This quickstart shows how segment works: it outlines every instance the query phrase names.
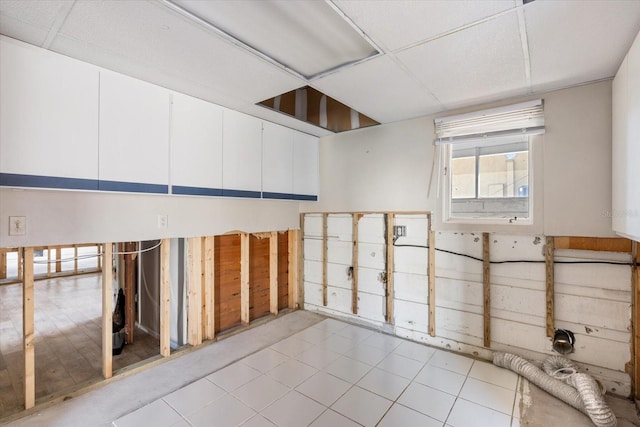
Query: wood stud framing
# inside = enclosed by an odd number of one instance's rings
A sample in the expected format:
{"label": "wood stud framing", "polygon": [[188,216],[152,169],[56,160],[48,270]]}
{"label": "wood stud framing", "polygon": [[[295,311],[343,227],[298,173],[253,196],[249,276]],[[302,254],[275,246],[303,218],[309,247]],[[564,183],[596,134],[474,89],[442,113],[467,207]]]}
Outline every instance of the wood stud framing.
{"label": "wood stud framing", "polygon": [[436,297],[435,274],[435,231],[431,227],[431,217],[429,214],[428,244],[428,311],[429,309],[428,318],[428,322],[429,336],[436,337],[435,319]]}
{"label": "wood stud framing", "polygon": [[632,249],[631,253],[634,264],[632,268],[632,320],[632,331],[633,335],[632,340],[632,362],[633,366],[632,379],[632,396],[636,401],[640,400],[640,308],[638,305],[640,302],[640,242],[632,242]]}
{"label": "wood stud framing", "polygon": [[214,256],[215,244],[215,240],[213,236],[208,236],[203,238],[203,282],[204,292],[203,296],[204,300],[203,305],[205,309],[203,320],[204,329],[203,334],[204,339],[211,340],[215,338],[215,285],[214,281],[215,273]]}
{"label": "wood stud framing", "polygon": [[170,328],[171,324],[170,309],[170,283],[171,279],[170,272],[170,239],[163,239],[160,248],[160,334],[160,354],[164,357],[170,356]]}
{"label": "wood stud framing", "polygon": [[271,232],[269,239],[269,293],[270,313],[277,315],[278,313],[278,232]]}
{"label": "wood stud framing", "polygon": [[288,276],[289,308],[300,308],[304,305],[302,288],[300,279],[302,276],[300,272],[302,264],[298,262],[301,253],[301,249],[302,244],[300,236],[301,235],[300,230],[288,230],[288,247],[289,251],[288,256]]}
{"label": "wood stud framing", "polygon": [[546,277],[546,335],[551,338],[554,336],[555,330],[555,321],[554,317],[555,311],[554,307],[555,303],[555,299],[554,282],[555,278],[554,267],[554,259],[555,245],[554,237],[550,236],[546,236],[545,255]]}
{"label": "wood stud framing", "polygon": [[352,264],[351,268],[352,290],[352,313],[357,316],[358,313],[358,272],[359,268],[358,263],[359,252],[358,249],[358,225],[361,214],[355,213],[352,216],[352,240],[353,244],[352,251]]}
{"label": "wood stud framing", "polygon": [[201,271],[202,265],[202,245],[200,237],[187,239],[187,340],[188,344],[195,346],[202,343],[202,297],[201,293],[202,285],[202,275]]}
{"label": "wood stud framing", "polygon": [[24,263],[23,276],[23,340],[24,362],[24,391],[25,409],[29,409],[35,406],[35,345],[34,310],[34,271],[33,267],[34,253],[33,248],[25,248],[22,259]]}
{"label": "wood stud framing", "polygon": [[387,213],[386,215],[386,322],[390,324],[394,323],[393,303],[394,293],[394,281],[393,283],[394,276],[393,272],[394,268],[394,234],[393,229],[395,217],[393,213]]}
{"label": "wood stud framing", "polygon": [[104,379],[112,378],[112,323],[113,309],[112,305],[113,291],[113,243],[105,243],[103,252],[102,290],[102,372]]}
{"label": "wood stud framing", "polygon": [[[126,340],[127,344],[133,344],[134,340],[135,312],[135,284],[136,280],[135,275],[135,266],[134,262],[136,255],[129,253],[135,251],[135,243],[131,242],[126,242],[124,246],[124,274],[125,313],[126,332],[127,334]],[[77,246],[74,251],[77,255]]]}
{"label": "wood stud framing", "polygon": [[241,322],[246,325],[250,323],[250,266],[249,262],[250,250],[250,235],[246,233],[241,233],[241,261],[240,259],[241,266],[240,290],[241,308]]}
{"label": "wood stud framing", "polygon": [[7,253],[6,249],[0,249],[0,279],[6,279],[7,273]]}
{"label": "wood stud framing", "polygon": [[490,309],[491,305],[491,297],[490,288],[491,284],[490,279],[490,234],[485,232],[483,235],[483,302],[484,308],[483,313],[484,321],[483,319],[484,331],[484,347],[491,347],[491,313]]}
{"label": "wood stud framing", "polygon": [[322,217],[322,227],[323,231],[322,238],[322,284],[323,306],[328,306],[328,294],[327,296],[328,288],[328,231],[328,214],[323,212]]}

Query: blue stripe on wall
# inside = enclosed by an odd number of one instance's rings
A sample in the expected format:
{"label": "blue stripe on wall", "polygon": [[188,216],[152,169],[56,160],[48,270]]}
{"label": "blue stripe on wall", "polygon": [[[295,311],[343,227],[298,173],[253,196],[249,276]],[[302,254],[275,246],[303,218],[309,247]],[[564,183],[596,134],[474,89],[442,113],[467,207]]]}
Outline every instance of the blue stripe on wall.
{"label": "blue stripe on wall", "polygon": [[263,198],[268,199],[292,200],[305,201],[317,201],[317,196],[305,195],[286,193],[263,192],[262,194]]}
{"label": "blue stripe on wall", "polygon": [[172,194],[186,195],[209,196],[223,196],[223,190],[215,188],[194,187],[186,186],[178,186],[174,185],[172,188]]}
{"label": "blue stripe on wall", "polygon": [[224,189],[222,191],[222,196],[231,197],[254,198],[261,198],[261,192],[257,191],[234,190]]}
{"label": "blue stripe on wall", "polygon": [[105,181],[99,180],[99,190],[104,191],[130,192],[145,193],[164,194],[168,194],[168,185],[140,183],[114,181]]}
{"label": "blue stripe on wall", "polygon": [[75,178],[56,177],[46,176],[30,175],[16,174],[0,173],[0,186],[17,187],[25,187],[48,188],[82,190],[99,190],[98,180]]}

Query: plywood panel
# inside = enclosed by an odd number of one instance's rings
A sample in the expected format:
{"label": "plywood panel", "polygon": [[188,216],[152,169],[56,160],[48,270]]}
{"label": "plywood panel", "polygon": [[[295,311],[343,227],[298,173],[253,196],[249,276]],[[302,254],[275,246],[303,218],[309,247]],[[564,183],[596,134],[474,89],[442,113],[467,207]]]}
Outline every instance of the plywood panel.
{"label": "plywood panel", "polygon": [[240,325],[241,320],[240,315],[240,235],[215,236],[214,248],[215,270],[214,276],[215,278],[215,321],[216,332],[222,331]]}
{"label": "plywood panel", "polygon": [[250,285],[249,308],[249,318],[252,320],[263,316],[270,313],[270,296],[269,251],[269,238],[261,238],[251,235],[249,246],[249,277]]}

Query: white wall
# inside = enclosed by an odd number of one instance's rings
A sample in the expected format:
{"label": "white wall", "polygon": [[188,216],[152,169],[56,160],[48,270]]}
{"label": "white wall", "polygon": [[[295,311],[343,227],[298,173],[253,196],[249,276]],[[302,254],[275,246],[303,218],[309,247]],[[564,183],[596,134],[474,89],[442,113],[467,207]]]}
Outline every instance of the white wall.
{"label": "white wall", "polygon": [[[299,202],[279,200],[278,201],[224,198],[205,198],[186,196],[150,195],[31,189],[23,190],[0,188],[0,247],[13,247],[95,242],[150,240],[167,237],[186,237],[224,234],[236,230],[252,232],[293,229],[299,228]],[[8,236],[8,216],[27,216],[27,234],[23,236]],[[157,218],[159,214],[168,215],[168,228],[159,228]]]}
{"label": "white wall", "polygon": [[[532,234],[590,236],[599,237],[612,236],[610,212],[611,208],[611,81],[606,81],[544,94],[546,126],[546,134],[542,137],[540,155],[542,175],[536,175],[536,226],[515,228],[508,231]],[[436,190],[437,177],[434,173],[430,194],[428,184],[434,159],[433,136],[433,116],[416,119],[323,137],[320,142],[320,189],[319,204],[301,207],[307,211],[382,211],[427,210],[434,212],[438,229],[457,229],[471,231],[505,231],[504,227],[458,226],[445,226],[437,222],[441,219],[441,203]],[[450,114],[518,102],[536,97],[527,97],[454,112]]]}

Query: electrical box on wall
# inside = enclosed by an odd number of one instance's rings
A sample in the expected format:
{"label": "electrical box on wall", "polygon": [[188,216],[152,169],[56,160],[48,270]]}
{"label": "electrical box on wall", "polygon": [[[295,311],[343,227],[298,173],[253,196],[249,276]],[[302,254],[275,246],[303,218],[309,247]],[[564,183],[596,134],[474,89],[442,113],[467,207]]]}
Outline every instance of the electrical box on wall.
{"label": "electrical box on wall", "polygon": [[26,216],[10,216],[9,219],[9,233],[8,231],[9,236],[21,236],[26,235],[27,230],[26,229]]}
{"label": "electrical box on wall", "polygon": [[397,225],[399,226],[394,226],[393,229],[394,236],[395,238],[402,237],[406,236],[407,234],[406,226],[402,225]]}

